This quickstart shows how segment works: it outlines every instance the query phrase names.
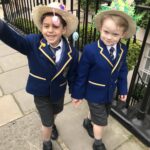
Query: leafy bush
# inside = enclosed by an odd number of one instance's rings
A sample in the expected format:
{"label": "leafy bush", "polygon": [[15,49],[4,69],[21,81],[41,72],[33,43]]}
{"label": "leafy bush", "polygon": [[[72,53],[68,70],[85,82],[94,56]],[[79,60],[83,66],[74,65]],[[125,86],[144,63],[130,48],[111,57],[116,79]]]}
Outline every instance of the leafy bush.
{"label": "leafy bush", "polygon": [[[137,9],[136,12],[138,14],[143,14],[142,18],[140,18],[142,19],[137,22],[137,25],[146,29],[146,27],[147,27],[150,16],[149,10],[145,11],[147,10],[141,9]],[[150,0],[144,0],[146,1],[141,4],[145,6],[150,6]]]}
{"label": "leafy bush", "polygon": [[[131,38],[128,50],[127,57],[128,70],[132,70],[136,63],[138,59],[141,47],[141,45],[139,41],[137,39],[135,44],[135,42],[133,42],[133,40]],[[127,41],[126,40],[122,40],[122,42],[126,44]]]}

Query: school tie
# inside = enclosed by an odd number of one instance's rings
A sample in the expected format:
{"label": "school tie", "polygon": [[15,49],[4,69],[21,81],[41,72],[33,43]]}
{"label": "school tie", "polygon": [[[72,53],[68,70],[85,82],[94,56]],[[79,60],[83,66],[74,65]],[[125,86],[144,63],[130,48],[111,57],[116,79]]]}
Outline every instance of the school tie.
{"label": "school tie", "polygon": [[114,58],[114,54],[115,48],[113,47],[111,47],[109,51],[110,56],[112,60],[116,59]]}
{"label": "school tie", "polygon": [[55,53],[53,54],[56,54],[56,51],[60,50],[61,47],[59,46],[55,48],[51,47],[50,46],[51,50]]}

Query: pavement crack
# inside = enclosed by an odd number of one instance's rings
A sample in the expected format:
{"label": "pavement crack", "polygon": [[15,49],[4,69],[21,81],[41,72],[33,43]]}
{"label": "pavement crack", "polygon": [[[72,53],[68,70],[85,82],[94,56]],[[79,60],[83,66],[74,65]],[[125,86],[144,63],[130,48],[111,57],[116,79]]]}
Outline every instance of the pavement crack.
{"label": "pavement crack", "polygon": [[57,142],[61,148],[63,150],[69,150],[69,149],[65,144],[61,138],[59,137],[57,141]]}

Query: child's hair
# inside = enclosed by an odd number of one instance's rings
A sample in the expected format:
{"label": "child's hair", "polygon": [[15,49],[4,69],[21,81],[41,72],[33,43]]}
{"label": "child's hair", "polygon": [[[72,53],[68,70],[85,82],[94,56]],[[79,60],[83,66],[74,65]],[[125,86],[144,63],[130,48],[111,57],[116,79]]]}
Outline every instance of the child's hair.
{"label": "child's hair", "polygon": [[122,17],[118,15],[112,14],[107,14],[109,15],[104,15],[102,19],[101,20],[100,24],[102,25],[105,19],[109,18],[113,20],[117,26],[122,27],[124,28],[124,32],[126,32],[127,31],[129,26],[127,20]]}
{"label": "child's hair", "polygon": [[[41,24],[42,24],[44,19],[48,16],[53,16],[55,15],[51,12],[50,12],[43,14],[40,20]],[[63,18],[58,14],[55,14],[56,17],[57,15],[60,19],[61,24],[62,22],[62,24],[64,28],[67,24]]]}

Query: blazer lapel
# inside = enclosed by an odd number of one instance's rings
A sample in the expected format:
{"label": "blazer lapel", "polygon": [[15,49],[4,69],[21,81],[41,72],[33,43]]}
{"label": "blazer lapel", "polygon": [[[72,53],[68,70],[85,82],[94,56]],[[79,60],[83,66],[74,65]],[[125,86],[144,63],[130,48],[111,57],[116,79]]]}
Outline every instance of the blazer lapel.
{"label": "blazer lapel", "polygon": [[102,41],[100,40],[98,40],[97,45],[98,43],[98,47],[100,50],[100,56],[101,54],[103,58],[113,67],[114,67],[114,66],[111,60],[110,55],[106,47]]}
{"label": "blazer lapel", "polygon": [[115,71],[118,65],[119,64],[124,52],[123,47],[122,49],[120,41],[117,45],[117,53],[116,58],[114,64],[110,57],[110,55],[104,43],[100,40],[98,40],[97,45],[98,43],[98,47],[100,50],[100,55],[102,55],[102,56],[112,67],[112,73]]}
{"label": "blazer lapel", "polygon": [[46,40],[44,39],[45,38],[41,39],[40,43],[39,50],[42,54],[42,56],[44,56],[47,60],[48,58],[48,62],[49,61],[54,65],[56,65],[54,59],[55,56],[51,50],[50,50],[48,45],[47,44]]}
{"label": "blazer lapel", "polygon": [[72,50],[69,43],[67,39],[63,38],[63,48],[60,62],[58,62],[57,71],[56,75],[51,79],[53,80],[59,76],[64,70],[69,63],[72,59]]}

